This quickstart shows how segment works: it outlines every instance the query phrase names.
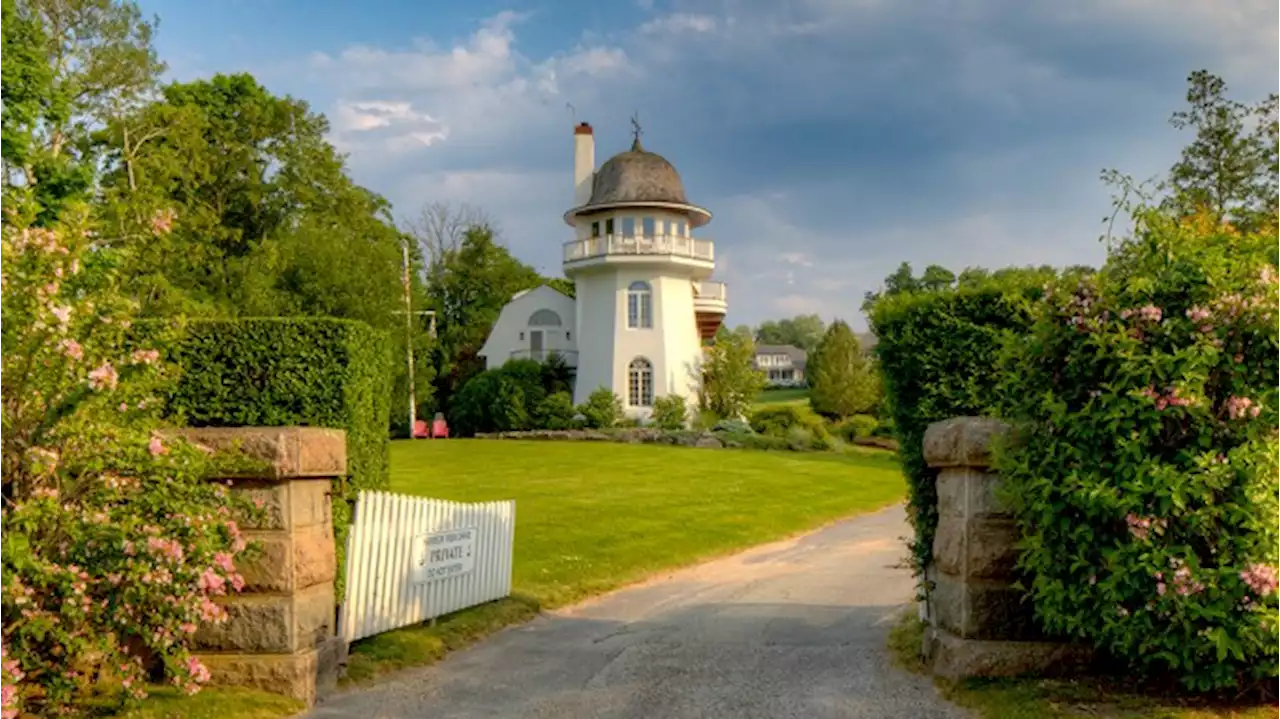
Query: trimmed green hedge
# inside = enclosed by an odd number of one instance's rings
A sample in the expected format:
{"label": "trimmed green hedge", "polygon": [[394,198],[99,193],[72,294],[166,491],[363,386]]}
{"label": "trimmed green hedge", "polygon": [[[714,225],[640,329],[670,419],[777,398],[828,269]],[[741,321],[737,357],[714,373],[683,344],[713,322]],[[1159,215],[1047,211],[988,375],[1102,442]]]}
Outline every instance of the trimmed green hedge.
{"label": "trimmed green hedge", "polygon": [[313,426],[344,429],[347,437],[348,476],[334,494],[334,528],[339,558],[337,590],[341,592],[344,569],[345,539],[355,495],[361,489],[386,489],[389,484],[389,421],[392,375],[390,347],[387,335],[360,322],[326,318],[255,318],[228,320],[192,320],[154,325],[146,334],[160,337],[168,359],[181,370],[167,401],[168,414],[190,426]]}
{"label": "trimmed green hedge", "polygon": [[908,483],[909,515],[916,532],[911,546],[917,573],[929,563],[937,521],[936,472],[928,469],[923,457],[923,436],[929,424],[956,416],[993,414],[997,406],[995,390],[1000,380],[999,353],[1007,337],[1027,334],[1032,323],[1032,302],[1043,296],[1045,282],[1054,278],[1052,273],[1036,270],[1002,272],[1000,279],[958,289],[891,295],[877,300],[870,309],[869,322],[878,342],[875,348],[883,377],[886,403],[898,441],[902,467]]}

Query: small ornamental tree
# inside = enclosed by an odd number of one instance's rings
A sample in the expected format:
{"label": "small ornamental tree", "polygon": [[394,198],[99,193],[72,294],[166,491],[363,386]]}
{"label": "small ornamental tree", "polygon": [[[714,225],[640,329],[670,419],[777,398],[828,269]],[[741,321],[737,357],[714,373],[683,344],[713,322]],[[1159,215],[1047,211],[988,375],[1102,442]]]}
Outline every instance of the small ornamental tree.
{"label": "small ornamental tree", "polygon": [[705,407],[722,418],[731,419],[742,417],[766,383],[765,374],[754,367],[754,344],[751,339],[733,332],[722,329],[716,337],[713,345],[706,351],[703,372],[702,400]]}
{"label": "small ornamental tree", "polygon": [[1028,337],[1009,345],[999,396],[1017,431],[997,461],[1023,536],[1020,560],[1038,619],[1052,633],[1088,640],[1146,675],[1174,675],[1192,690],[1219,690],[1275,681],[1277,674],[1278,447],[1276,229],[1243,235],[1207,220],[1179,221],[1141,210],[1137,237],[1118,246],[1098,276],[1052,288]]}
{"label": "small ornamental tree", "polygon": [[[86,696],[106,686],[123,687],[122,701],[142,696],[149,671],[158,667],[176,685],[194,693],[210,674],[189,651],[191,637],[201,623],[223,622],[227,613],[212,598],[244,586],[235,564],[247,547],[238,523],[255,514],[222,486],[206,481],[215,460],[193,446],[158,434],[160,404],[152,393],[164,376],[159,350],[148,348],[125,350],[132,305],[123,299],[109,270],[85,268],[102,257],[89,247],[90,234],[82,222],[50,230],[6,225],[3,232],[3,500],[2,518],[3,716],[75,713]],[[154,229],[165,233],[174,218],[159,214]]]}
{"label": "small ornamental tree", "polygon": [[828,417],[842,418],[871,411],[879,401],[880,391],[879,379],[870,358],[863,353],[853,332],[845,322],[836,320],[828,329],[812,356],[808,365],[811,404],[815,412]]}
{"label": "small ornamental tree", "polygon": [[673,394],[663,397],[659,397],[654,400],[652,416],[651,418],[654,425],[665,430],[682,430],[688,425],[688,409],[683,396]]}
{"label": "small ornamental tree", "polygon": [[623,416],[623,406],[620,398],[608,389],[604,387],[600,387],[591,393],[583,404],[578,406],[577,411],[583,418],[586,427],[594,429],[607,429],[616,426]]}

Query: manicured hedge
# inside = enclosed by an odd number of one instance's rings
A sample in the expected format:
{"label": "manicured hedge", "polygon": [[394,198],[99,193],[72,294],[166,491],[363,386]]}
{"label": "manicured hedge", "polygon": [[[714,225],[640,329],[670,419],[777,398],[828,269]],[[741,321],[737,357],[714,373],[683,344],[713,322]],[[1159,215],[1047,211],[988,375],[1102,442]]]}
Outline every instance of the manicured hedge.
{"label": "manicured hedge", "polygon": [[348,475],[334,494],[334,524],[339,560],[339,592],[345,565],[342,559],[353,500],[360,489],[386,489],[389,483],[389,422],[392,370],[389,341],[385,334],[359,322],[326,318],[255,318],[230,320],[191,320],[174,323],[145,323],[142,332],[160,338],[168,360],[178,367],[179,375],[167,399],[167,412],[189,426],[314,426],[344,429],[347,437]]}
{"label": "manicured hedge", "polygon": [[978,285],[935,292],[906,293],[880,298],[871,308],[869,320],[878,342],[875,348],[883,376],[886,404],[896,433],[903,470],[908,482],[909,515],[916,532],[912,549],[918,572],[929,562],[937,521],[935,473],[928,468],[921,452],[924,433],[929,424],[956,416],[991,414],[996,408],[995,388],[1000,381],[999,358],[1001,345],[1008,337],[1026,334],[1032,324],[1031,303],[1043,295],[1044,283],[1054,278],[1052,273],[1036,270],[1002,272],[1000,278]]}

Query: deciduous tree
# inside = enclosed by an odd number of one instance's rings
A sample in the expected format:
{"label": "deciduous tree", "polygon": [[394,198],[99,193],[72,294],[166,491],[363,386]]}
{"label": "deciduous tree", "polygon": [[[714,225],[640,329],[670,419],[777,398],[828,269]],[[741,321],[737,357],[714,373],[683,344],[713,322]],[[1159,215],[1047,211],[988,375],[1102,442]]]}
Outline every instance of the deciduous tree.
{"label": "deciduous tree", "polygon": [[810,401],[815,411],[826,416],[842,418],[869,412],[878,400],[880,391],[879,380],[871,360],[862,352],[856,336],[845,322],[836,319],[828,329],[817,349],[809,358],[807,373],[810,386]]}

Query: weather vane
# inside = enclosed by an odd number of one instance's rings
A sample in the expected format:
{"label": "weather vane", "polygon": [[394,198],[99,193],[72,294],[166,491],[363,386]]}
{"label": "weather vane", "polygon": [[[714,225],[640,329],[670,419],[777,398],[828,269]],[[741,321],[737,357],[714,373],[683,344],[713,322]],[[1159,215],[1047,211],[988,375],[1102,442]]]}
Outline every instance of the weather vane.
{"label": "weather vane", "polygon": [[643,133],[641,126],[638,119],[638,111],[633,114],[631,120],[634,142],[638,144]]}

